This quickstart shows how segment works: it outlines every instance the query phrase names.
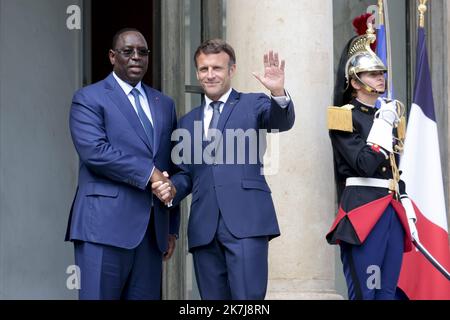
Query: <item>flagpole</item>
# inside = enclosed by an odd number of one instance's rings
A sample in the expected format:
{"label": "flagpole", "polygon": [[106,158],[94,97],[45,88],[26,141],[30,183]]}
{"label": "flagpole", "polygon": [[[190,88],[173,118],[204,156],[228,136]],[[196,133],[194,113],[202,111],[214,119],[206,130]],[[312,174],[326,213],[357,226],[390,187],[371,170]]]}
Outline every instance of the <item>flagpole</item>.
{"label": "flagpole", "polygon": [[379,25],[384,25],[384,11],[383,6],[384,8],[383,1],[384,0],[378,0],[378,19]]}
{"label": "flagpole", "polygon": [[419,15],[419,27],[424,28],[425,28],[425,14],[427,10],[427,0],[419,0],[419,4],[420,3],[418,7]]}
{"label": "flagpole", "polygon": [[388,88],[387,93],[387,97],[390,101],[392,98],[392,89],[393,85],[392,70],[392,57],[391,46],[390,31],[390,27],[388,9],[387,0],[380,0],[379,3],[381,3],[380,11],[381,13],[380,17],[380,21],[384,22],[385,29],[386,47],[386,59],[388,72],[387,79],[387,84]]}

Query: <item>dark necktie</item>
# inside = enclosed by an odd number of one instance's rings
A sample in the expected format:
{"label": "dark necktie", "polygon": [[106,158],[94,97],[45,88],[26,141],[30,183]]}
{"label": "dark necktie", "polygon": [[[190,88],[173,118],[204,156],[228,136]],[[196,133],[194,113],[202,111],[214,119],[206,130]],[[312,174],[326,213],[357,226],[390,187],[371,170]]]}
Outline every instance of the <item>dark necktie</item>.
{"label": "dark necktie", "polygon": [[[217,141],[217,136],[215,133],[209,132],[209,130],[213,129],[217,129],[218,124],[220,116],[220,107],[222,103],[221,101],[214,101],[210,103],[210,105],[213,109],[213,115],[210,123],[209,126],[208,135],[206,139],[211,140],[213,136],[215,140],[214,142],[216,148],[217,147],[218,139]],[[211,156],[210,163],[214,160],[216,152],[216,149],[215,149],[211,151]]]}
{"label": "dark necktie", "polygon": [[221,101],[214,101],[210,104],[213,109],[213,114],[209,127],[209,129],[217,129],[218,121],[219,123],[220,113],[220,107],[222,103]]}
{"label": "dark necktie", "polygon": [[132,89],[131,93],[133,96],[135,100],[136,110],[137,108],[138,115],[146,133],[151,147],[153,148],[154,139],[153,128],[153,127],[149,119],[145,113],[141,105],[139,97],[140,92],[136,89]]}

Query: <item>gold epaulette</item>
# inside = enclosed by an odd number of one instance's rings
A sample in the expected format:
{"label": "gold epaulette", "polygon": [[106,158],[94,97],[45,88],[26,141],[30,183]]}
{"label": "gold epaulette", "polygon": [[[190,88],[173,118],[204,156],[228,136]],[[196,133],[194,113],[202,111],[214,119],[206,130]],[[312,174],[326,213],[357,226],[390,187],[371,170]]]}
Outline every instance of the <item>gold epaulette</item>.
{"label": "gold epaulette", "polygon": [[348,104],[341,107],[330,106],[327,113],[328,117],[328,130],[337,130],[347,132],[353,132],[352,110],[355,106]]}

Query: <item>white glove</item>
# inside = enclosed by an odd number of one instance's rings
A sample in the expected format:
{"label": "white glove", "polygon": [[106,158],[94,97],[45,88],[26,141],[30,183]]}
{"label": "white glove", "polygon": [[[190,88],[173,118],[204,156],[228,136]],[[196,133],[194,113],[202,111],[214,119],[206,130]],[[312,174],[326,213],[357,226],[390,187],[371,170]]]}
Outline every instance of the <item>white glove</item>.
{"label": "white glove", "polygon": [[401,198],[401,202],[406,212],[407,217],[408,219],[408,223],[410,231],[412,238],[418,241],[420,241],[416,225],[417,218],[411,201],[407,195],[402,195]]}
{"label": "white glove", "polygon": [[375,117],[383,120],[390,124],[392,127],[397,126],[400,120],[400,118],[397,112],[397,108],[396,103],[395,101],[391,101],[387,103],[384,98],[378,98],[377,100],[380,106],[379,110],[376,112]]}
{"label": "white glove", "polygon": [[386,121],[380,118],[376,118],[378,119],[374,119],[374,122],[370,131],[367,139],[367,143],[373,145],[377,145],[381,147],[390,153],[394,152],[393,151],[393,127]]}
{"label": "white glove", "polygon": [[394,101],[388,103],[382,98],[378,98],[377,102],[380,106],[379,110],[375,113],[375,117],[373,125],[367,139],[367,143],[369,144],[381,146],[382,148],[390,153],[394,152],[393,151],[393,127],[398,125],[399,121],[399,116],[397,112],[396,102]]}

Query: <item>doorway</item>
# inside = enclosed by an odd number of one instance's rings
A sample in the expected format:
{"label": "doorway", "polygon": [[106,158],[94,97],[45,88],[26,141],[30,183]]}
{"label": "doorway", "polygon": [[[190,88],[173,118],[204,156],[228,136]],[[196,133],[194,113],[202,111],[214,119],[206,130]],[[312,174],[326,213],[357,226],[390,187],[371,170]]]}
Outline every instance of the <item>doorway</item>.
{"label": "doorway", "polygon": [[89,62],[85,69],[90,76],[88,83],[94,83],[103,79],[113,70],[108,58],[108,52],[112,45],[112,39],[115,33],[121,29],[129,27],[138,29],[144,36],[148,43],[148,46],[151,52],[148,70],[143,80],[147,84],[157,89],[160,89],[160,83],[159,78],[160,70],[160,44],[158,22],[160,1],[150,0],[136,0],[129,4],[125,5],[123,1],[114,0],[102,1],[97,0],[87,3],[89,15],[86,20],[89,20],[90,28],[88,37],[90,43],[86,43],[86,53]]}
{"label": "doorway", "polygon": [[[168,95],[174,99],[178,116],[182,116],[200,103],[202,91],[197,82],[193,68],[193,52],[203,39],[217,37],[224,37],[225,6],[223,0],[137,0],[132,2],[132,8],[125,6],[117,1],[83,0],[83,85],[87,85],[104,79],[112,70],[108,57],[108,52],[111,47],[112,38],[117,31],[125,27],[132,27],[141,31],[147,40],[151,53],[148,71],[143,81],[154,88]],[[189,200],[184,200],[181,206],[181,218],[180,233],[175,252],[169,262],[165,263],[163,277],[163,299],[188,299],[195,300],[200,298],[197,288],[192,262],[192,257],[187,251],[187,227],[189,211]]]}

